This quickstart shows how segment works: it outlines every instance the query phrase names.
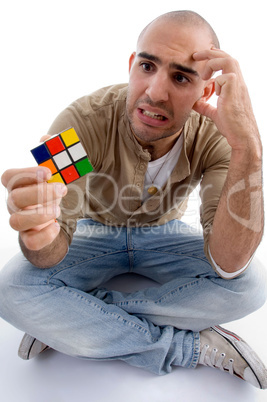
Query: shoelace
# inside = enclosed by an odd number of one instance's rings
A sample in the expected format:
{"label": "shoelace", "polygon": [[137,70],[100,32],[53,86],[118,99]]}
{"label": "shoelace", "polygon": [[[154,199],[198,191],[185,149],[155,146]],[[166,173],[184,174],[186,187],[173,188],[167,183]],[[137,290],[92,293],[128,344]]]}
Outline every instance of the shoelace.
{"label": "shoelace", "polygon": [[234,360],[229,358],[228,363],[224,361],[226,356],[225,352],[218,355],[217,356],[218,350],[219,349],[213,348],[209,354],[208,351],[210,347],[208,344],[205,344],[202,349],[201,354],[200,352],[199,364],[206,365],[204,366],[214,367],[218,368],[223,371],[227,371],[229,374],[234,375],[234,366],[233,368]]}

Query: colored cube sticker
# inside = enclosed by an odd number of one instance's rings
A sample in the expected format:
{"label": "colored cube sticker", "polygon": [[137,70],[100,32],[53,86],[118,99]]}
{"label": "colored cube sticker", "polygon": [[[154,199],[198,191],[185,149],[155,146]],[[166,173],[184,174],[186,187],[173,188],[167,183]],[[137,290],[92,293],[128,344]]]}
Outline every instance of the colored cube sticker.
{"label": "colored cube sticker", "polygon": [[49,181],[50,182],[60,182],[68,184],[93,171],[93,168],[90,162],[74,128],[70,128],[50,138],[42,144],[31,150],[31,152],[35,159],[38,165],[48,167],[53,175]]}

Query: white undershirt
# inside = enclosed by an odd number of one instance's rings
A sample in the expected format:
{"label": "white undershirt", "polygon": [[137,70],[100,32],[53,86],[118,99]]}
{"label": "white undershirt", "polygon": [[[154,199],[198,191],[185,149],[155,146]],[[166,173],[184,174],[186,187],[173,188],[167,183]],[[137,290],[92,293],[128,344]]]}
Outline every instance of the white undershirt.
{"label": "white undershirt", "polygon": [[[164,186],[172,172],[178,161],[180,155],[184,140],[184,135],[182,133],[173,147],[169,152],[160,158],[156,160],[149,162],[145,176],[144,184],[143,197],[143,202],[152,196],[146,190],[153,185],[160,189]],[[252,259],[252,257],[249,261],[244,267],[237,271],[232,273],[225,272],[222,268],[217,265],[212,256],[209,249],[209,254],[212,262],[218,274],[225,279],[230,279],[241,274],[248,266]]]}
{"label": "white undershirt", "polygon": [[235,277],[239,275],[244,271],[246,270],[253,258],[253,255],[250,259],[246,265],[237,271],[230,273],[227,272],[222,269],[214,260],[212,256],[209,247],[208,249],[210,258],[218,274],[225,279],[230,279]]}
{"label": "white undershirt", "polygon": [[184,135],[182,133],[171,150],[160,158],[150,162],[149,161],[145,177],[143,195],[143,202],[148,199],[151,195],[148,194],[147,190],[151,185],[156,186],[159,190],[164,186],[172,172],[178,161],[181,151],[183,144]]}

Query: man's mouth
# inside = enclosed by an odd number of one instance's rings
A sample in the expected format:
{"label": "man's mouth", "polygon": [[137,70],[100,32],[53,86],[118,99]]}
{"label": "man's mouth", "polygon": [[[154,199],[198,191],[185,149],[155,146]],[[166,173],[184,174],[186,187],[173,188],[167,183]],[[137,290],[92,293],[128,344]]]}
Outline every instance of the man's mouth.
{"label": "man's mouth", "polygon": [[145,110],[141,109],[142,114],[151,118],[162,121],[168,120],[167,119],[165,116],[155,113]]}

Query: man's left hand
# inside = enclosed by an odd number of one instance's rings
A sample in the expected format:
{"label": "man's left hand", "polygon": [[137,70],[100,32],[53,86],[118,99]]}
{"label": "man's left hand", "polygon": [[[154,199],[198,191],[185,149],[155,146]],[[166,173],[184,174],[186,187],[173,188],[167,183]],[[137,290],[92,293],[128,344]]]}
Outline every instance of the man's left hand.
{"label": "man's left hand", "polygon": [[238,62],[226,53],[219,49],[213,48],[209,50],[200,51],[193,54],[194,61],[207,61],[200,78],[206,81],[211,79],[214,73],[221,71],[222,73],[215,78],[215,92],[218,97],[217,104],[217,108],[202,100],[197,101],[194,106],[194,110],[212,119],[223,136],[227,138],[229,144],[233,150],[240,151],[248,150],[248,145],[255,145],[257,149],[260,144],[259,134],[257,124],[254,115],[249,94],[240,69]]}

